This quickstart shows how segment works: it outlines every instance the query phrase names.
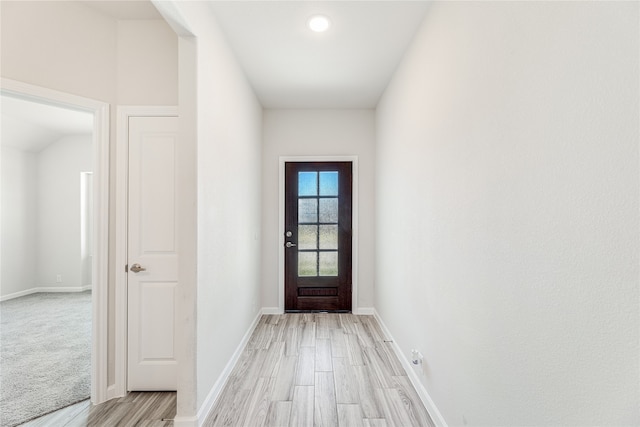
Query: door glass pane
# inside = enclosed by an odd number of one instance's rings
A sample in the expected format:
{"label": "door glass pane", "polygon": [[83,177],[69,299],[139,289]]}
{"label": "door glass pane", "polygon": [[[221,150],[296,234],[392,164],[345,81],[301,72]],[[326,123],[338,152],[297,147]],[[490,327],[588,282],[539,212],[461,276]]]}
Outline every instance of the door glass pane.
{"label": "door glass pane", "polygon": [[317,199],[298,199],[298,223],[316,223],[318,218],[317,213]]}
{"label": "door glass pane", "polygon": [[338,223],[338,198],[323,198],[319,200],[319,206],[320,222],[325,223]]}
{"label": "door glass pane", "polygon": [[298,252],[298,276],[317,276],[317,252]]}
{"label": "door glass pane", "polygon": [[298,196],[317,196],[317,172],[298,172]]}
{"label": "door glass pane", "polygon": [[338,252],[320,252],[320,261],[319,266],[320,272],[320,276],[338,276]]}
{"label": "door glass pane", "polygon": [[317,249],[318,237],[318,227],[315,225],[298,225],[298,245],[299,249],[306,250],[313,250]]}
{"label": "door glass pane", "polygon": [[320,196],[338,196],[338,172],[320,172]]}
{"label": "door glass pane", "polygon": [[320,225],[320,249],[338,249],[338,225]]}

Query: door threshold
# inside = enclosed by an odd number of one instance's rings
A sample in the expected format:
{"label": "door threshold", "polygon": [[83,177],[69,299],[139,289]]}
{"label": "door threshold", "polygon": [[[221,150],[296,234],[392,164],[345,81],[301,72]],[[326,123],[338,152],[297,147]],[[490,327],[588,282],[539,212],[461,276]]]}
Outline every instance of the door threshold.
{"label": "door threshold", "polygon": [[352,311],[350,310],[285,310],[285,313],[297,314],[310,313],[326,313],[330,314],[332,313],[336,314],[345,313],[352,313]]}

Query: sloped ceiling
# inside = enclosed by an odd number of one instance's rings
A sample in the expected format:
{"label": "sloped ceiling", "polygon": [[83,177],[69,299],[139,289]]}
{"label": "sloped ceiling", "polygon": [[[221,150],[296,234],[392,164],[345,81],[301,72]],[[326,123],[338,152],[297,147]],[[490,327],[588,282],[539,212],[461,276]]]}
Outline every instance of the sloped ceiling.
{"label": "sloped ceiling", "polygon": [[89,113],[67,109],[55,106],[43,104],[9,96],[4,95],[0,97],[1,121],[1,141],[3,147],[11,147],[27,151],[38,152],[65,135],[90,134],[93,130],[93,115]]}

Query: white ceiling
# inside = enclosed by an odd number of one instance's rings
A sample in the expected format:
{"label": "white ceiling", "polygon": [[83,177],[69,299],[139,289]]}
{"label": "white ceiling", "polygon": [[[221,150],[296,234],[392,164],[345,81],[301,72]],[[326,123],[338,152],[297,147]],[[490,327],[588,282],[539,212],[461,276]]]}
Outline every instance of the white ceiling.
{"label": "white ceiling", "polygon": [[1,133],[0,137],[2,146],[8,146],[26,151],[37,152],[66,135],[89,134],[93,132],[93,114],[35,102],[9,96],[4,95],[0,96],[1,121]]}
{"label": "white ceiling", "polygon": [[[219,23],[264,108],[374,108],[425,15],[429,3],[424,1],[262,1],[210,1]],[[332,27],[325,33],[313,33],[306,26],[307,19],[314,14],[324,14],[332,20]]]}

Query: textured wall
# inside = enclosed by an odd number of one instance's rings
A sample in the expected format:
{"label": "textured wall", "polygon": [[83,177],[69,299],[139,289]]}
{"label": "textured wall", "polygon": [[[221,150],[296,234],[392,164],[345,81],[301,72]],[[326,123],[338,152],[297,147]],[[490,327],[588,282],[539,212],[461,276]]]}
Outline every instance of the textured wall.
{"label": "textured wall", "polygon": [[638,236],[639,25],[638,3],[596,2],[438,2],[433,6],[378,107],[376,307],[405,354],[415,347],[426,356],[423,383],[449,425],[634,425],[640,424],[638,372]]}
{"label": "textured wall", "polygon": [[166,22],[159,20],[122,20],[117,22],[117,97],[119,105],[176,105],[178,101],[178,65],[177,61],[178,39]]}

